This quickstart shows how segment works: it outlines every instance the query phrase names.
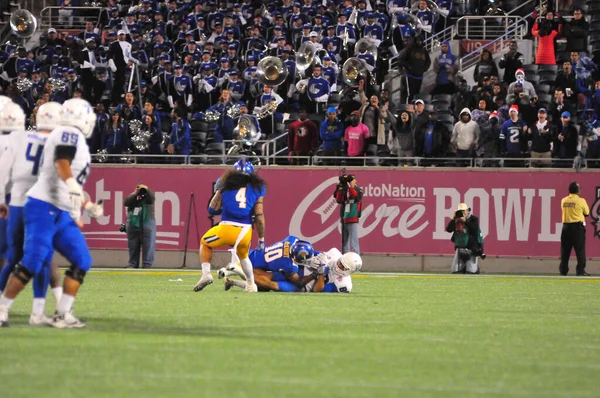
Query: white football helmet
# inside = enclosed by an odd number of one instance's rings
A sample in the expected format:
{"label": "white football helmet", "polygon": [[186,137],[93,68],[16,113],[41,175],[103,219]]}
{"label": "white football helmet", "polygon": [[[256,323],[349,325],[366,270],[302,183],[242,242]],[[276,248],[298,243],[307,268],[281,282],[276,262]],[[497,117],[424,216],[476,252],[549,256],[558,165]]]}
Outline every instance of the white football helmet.
{"label": "white football helmet", "polygon": [[11,102],[5,104],[0,111],[0,130],[4,131],[25,130],[25,115],[21,107],[11,101]]}
{"label": "white football helmet", "polygon": [[65,101],[61,108],[61,124],[64,125],[76,127],[81,130],[81,131],[86,138],[90,138],[94,129],[96,120],[96,115],[91,105],[87,101],[80,98],[74,98]]}
{"label": "white football helmet", "polygon": [[349,252],[342,255],[333,268],[333,273],[342,276],[348,276],[360,270],[362,266],[362,261],[361,256],[353,252]]}
{"label": "white football helmet", "polygon": [[38,130],[53,130],[61,124],[61,117],[60,113],[62,108],[61,104],[57,102],[47,102],[40,106],[37,112],[36,117],[36,126]]}

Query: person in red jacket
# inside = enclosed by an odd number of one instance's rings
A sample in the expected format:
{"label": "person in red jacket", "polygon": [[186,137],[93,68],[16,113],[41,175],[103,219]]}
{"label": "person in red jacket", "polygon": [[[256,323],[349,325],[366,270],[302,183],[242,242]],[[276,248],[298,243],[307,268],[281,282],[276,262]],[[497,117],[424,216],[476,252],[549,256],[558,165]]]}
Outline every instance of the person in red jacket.
{"label": "person in red jacket", "polygon": [[312,156],[315,152],[318,146],[319,131],[317,125],[313,121],[308,119],[308,114],[306,108],[301,108],[299,112],[299,120],[296,121],[290,124],[288,135],[288,153],[290,164],[294,164],[309,163],[302,159],[294,159],[293,156]]}
{"label": "person in red jacket", "polygon": [[548,11],[542,20],[534,24],[532,31],[532,35],[539,38],[538,46],[536,54],[536,64],[541,65],[556,65],[555,46],[555,38],[559,33],[558,28],[553,24],[554,17],[552,11]]}
{"label": "person in red jacket", "polygon": [[357,186],[357,182],[354,174],[346,175],[344,168],[343,174],[340,178],[334,194],[337,203],[341,205],[340,214],[342,226],[342,254],[350,252],[360,253],[359,244],[359,220],[361,216],[363,192],[361,188]]}

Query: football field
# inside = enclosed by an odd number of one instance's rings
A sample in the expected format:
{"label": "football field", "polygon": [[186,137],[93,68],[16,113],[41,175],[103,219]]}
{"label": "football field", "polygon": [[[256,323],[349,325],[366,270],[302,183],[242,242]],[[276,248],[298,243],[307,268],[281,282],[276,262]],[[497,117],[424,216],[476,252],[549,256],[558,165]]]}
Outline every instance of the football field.
{"label": "football field", "polygon": [[[31,304],[31,288],[22,293],[12,309],[10,328],[0,329],[0,397],[450,397],[597,397],[600,393],[600,279],[520,276],[389,275],[355,274],[352,294],[247,294],[238,289],[224,292],[220,279],[200,293],[191,291],[200,272],[135,271],[93,271],[88,274],[75,307],[75,315],[89,322],[86,330],[56,330],[48,327],[34,328],[27,325]],[[47,313],[54,311],[54,298],[48,297]]]}

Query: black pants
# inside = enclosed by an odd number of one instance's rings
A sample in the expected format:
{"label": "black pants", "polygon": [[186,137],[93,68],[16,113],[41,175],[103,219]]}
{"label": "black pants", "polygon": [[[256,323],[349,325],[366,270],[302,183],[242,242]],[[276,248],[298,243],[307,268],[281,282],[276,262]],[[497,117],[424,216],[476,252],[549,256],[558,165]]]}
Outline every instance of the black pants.
{"label": "black pants", "polygon": [[570,223],[566,224],[563,224],[561,235],[561,260],[559,268],[560,275],[567,275],[569,270],[568,264],[572,248],[574,248],[577,260],[576,274],[581,274],[585,272],[586,262],[585,245],[586,233],[585,226],[581,223]]}
{"label": "black pants", "polygon": [[125,80],[126,68],[124,67],[122,68],[117,68],[117,70],[114,74],[114,79],[112,95],[112,99],[113,105],[117,106],[121,102],[125,89]]}
{"label": "black pants", "polygon": [[93,106],[97,105],[100,101],[102,97],[104,91],[106,87],[105,83],[97,79],[91,72],[87,71],[82,71],[83,97],[86,100]]}
{"label": "black pants", "polygon": [[423,80],[410,77],[402,76],[401,87],[401,103],[409,103],[413,101],[414,96],[420,93],[421,88]]}

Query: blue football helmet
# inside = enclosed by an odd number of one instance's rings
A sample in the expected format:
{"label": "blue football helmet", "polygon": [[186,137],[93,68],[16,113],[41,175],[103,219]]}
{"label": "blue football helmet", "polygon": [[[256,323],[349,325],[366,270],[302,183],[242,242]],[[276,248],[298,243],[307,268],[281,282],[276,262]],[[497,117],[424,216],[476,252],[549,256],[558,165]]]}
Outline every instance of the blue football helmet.
{"label": "blue football helmet", "polygon": [[250,174],[254,172],[254,167],[251,162],[250,162],[245,159],[239,159],[234,165],[234,170],[246,174]]}
{"label": "blue football helmet", "polygon": [[297,264],[304,265],[308,264],[314,255],[314,251],[312,245],[306,241],[299,240],[292,244],[290,251],[290,257],[292,258],[293,262]]}

